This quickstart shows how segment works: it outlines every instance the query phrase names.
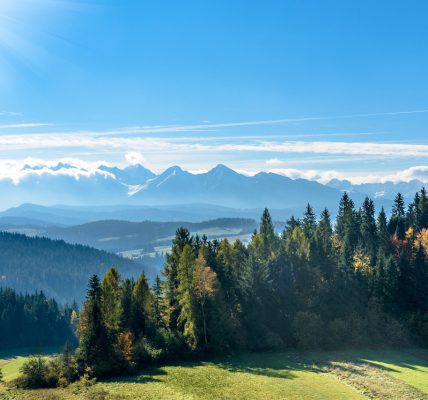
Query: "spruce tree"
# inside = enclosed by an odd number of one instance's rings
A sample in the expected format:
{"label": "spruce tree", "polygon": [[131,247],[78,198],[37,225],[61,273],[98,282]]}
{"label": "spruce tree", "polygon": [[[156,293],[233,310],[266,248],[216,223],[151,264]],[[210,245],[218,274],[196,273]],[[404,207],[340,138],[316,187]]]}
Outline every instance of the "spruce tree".
{"label": "spruce tree", "polygon": [[166,314],[167,323],[169,328],[174,331],[177,329],[178,318],[180,313],[179,297],[178,288],[179,284],[178,273],[178,267],[181,254],[186,245],[192,246],[192,239],[188,230],[184,228],[179,228],[176,232],[172,245],[171,252],[167,255],[167,259],[165,264],[163,273],[166,278],[167,282],[165,289],[165,296],[167,305]]}
{"label": "spruce tree", "polygon": [[90,279],[86,300],[81,314],[79,332],[79,347],[78,351],[80,363],[85,367],[89,367],[95,376],[100,376],[109,371],[110,367],[109,361],[112,353],[109,344],[107,332],[104,323],[101,306],[101,288],[98,276],[94,274]]}
{"label": "spruce tree", "polygon": [[271,252],[275,245],[276,239],[274,230],[274,226],[269,212],[267,208],[265,208],[262,215],[260,223],[259,233],[261,244],[261,255],[260,253],[261,258],[266,259],[268,258]]}
{"label": "spruce tree", "polygon": [[377,230],[375,218],[375,209],[373,201],[366,197],[363,204],[361,212],[361,226],[362,244],[365,252],[370,258],[372,262],[374,265],[377,251]]}
{"label": "spruce tree", "polygon": [[385,212],[384,208],[382,207],[377,219],[377,241],[379,248],[383,250],[384,254],[385,253],[389,250],[388,249],[390,242],[390,235],[388,230],[386,213]]}
{"label": "spruce tree", "polygon": [[350,223],[351,218],[353,218],[354,207],[354,203],[350,198],[347,192],[344,192],[341,198],[339,205],[339,210],[337,215],[336,224],[336,233],[339,238],[343,238],[345,235],[345,231]]}
{"label": "spruce tree", "polygon": [[405,225],[405,208],[404,199],[400,192],[395,197],[392,211],[392,215],[388,227],[390,234],[395,235],[400,241],[405,239],[406,226]]}
{"label": "spruce tree", "polygon": [[302,222],[302,228],[304,233],[308,239],[311,239],[314,235],[317,224],[316,223],[316,218],[313,210],[309,203],[308,203],[306,208]]}
{"label": "spruce tree", "polygon": [[147,280],[143,272],[135,283],[132,293],[132,319],[131,326],[134,337],[139,338],[148,333],[151,328],[152,314],[153,295],[150,290]]}
{"label": "spruce tree", "polygon": [[153,316],[156,328],[160,328],[163,327],[164,304],[163,289],[163,285],[158,274],[153,285]]}

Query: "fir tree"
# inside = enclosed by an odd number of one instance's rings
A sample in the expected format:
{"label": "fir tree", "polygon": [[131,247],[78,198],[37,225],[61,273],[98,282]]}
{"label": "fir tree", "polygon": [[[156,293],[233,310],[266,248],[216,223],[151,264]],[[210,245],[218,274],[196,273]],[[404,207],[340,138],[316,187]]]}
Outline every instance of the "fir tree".
{"label": "fir tree", "polygon": [[99,280],[96,274],[90,278],[86,301],[83,308],[81,317],[79,330],[80,338],[78,353],[80,362],[84,367],[89,367],[95,376],[101,376],[109,370],[109,359],[111,355],[111,350],[106,329],[104,324],[101,306],[101,289]]}

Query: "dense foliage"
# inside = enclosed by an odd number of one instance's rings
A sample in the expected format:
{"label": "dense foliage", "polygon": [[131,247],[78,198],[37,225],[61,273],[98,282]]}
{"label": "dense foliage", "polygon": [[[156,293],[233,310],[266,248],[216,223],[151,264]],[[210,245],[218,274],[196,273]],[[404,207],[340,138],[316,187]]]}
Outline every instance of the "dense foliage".
{"label": "dense foliage", "polygon": [[49,299],[41,292],[29,295],[17,294],[14,290],[0,288],[0,349],[25,347],[36,348],[42,348],[46,346],[50,346],[63,345],[66,340],[74,340],[74,335],[72,327],[70,323],[73,314],[77,317],[76,308],[60,307],[55,300]]}
{"label": "dense foliage", "polygon": [[165,358],[189,356],[206,352],[216,353],[244,350],[255,350],[291,347],[304,348],[334,348],[372,346],[391,346],[409,344],[428,345],[428,200],[424,188],[406,210],[402,196],[398,194],[389,220],[383,208],[376,217],[373,202],[367,198],[358,210],[346,192],[341,199],[336,224],[332,226],[328,210],[324,210],[318,221],[309,204],[302,219],[291,218],[280,235],[276,234],[269,212],[265,210],[258,228],[247,247],[237,240],[233,245],[226,240],[220,242],[192,236],[185,228],[178,229],[164,268],[164,283],[159,277],[150,289],[143,273],[137,281],[122,278],[116,269],[110,269],[101,282],[96,275],[90,279],[86,301],[81,312],[78,329],[79,345],[74,360],[79,375],[102,376],[126,372],[144,364]]}
{"label": "dense foliage", "polygon": [[84,299],[86,282],[93,273],[104,275],[111,265],[117,266],[125,276],[138,276],[142,270],[142,266],[119,256],[85,246],[69,244],[63,241],[37,237],[29,237],[24,235],[0,232],[0,286],[13,288],[19,292],[32,292],[36,290],[43,290],[46,295],[55,298],[63,303],[72,303],[75,299],[78,303]]}

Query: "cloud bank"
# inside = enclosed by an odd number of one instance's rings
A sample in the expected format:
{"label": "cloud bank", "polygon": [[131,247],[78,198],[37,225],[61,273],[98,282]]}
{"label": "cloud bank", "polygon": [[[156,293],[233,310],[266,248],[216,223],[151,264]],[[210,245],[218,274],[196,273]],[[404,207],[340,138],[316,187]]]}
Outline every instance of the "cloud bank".
{"label": "cloud bank", "polygon": [[[17,184],[26,179],[43,175],[58,176],[67,176],[78,180],[83,177],[88,178],[97,175],[101,177],[115,179],[113,174],[101,168],[103,166],[113,166],[112,164],[101,160],[90,162],[75,158],[66,158],[51,160],[46,160],[30,158],[20,160],[0,160],[0,180],[10,180]],[[333,179],[347,180],[354,184],[371,183],[383,183],[388,181],[396,183],[417,180],[428,184],[428,165],[420,165],[393,172],[373,174],[356,174],[350,175],[346,173],[335,170],[298,169],[288,168],[262,168],[256,171],[252,170],[235,169],[236,171],[250,176],[262,171],[274,173],[286,176],[292,179],[305,179],[315,181],[324,184]],[[118,167],[123,167],[127,165],[138,165],[144,159],[140,153],[134,152],[125,154],[126,164]],[[195,174],[206,173],[209,169],[190,169],[189,172]],[[276,164],[271,162],[270,165]]]}

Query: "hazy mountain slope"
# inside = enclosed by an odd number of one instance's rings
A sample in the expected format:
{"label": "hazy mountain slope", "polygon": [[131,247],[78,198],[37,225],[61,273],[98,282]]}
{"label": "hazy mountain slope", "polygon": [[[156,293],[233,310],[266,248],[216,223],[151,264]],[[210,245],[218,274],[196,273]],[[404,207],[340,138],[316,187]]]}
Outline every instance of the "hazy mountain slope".
{"label": "hazy mountain slope", "polygon": [[280,209],[287,209],[300,206],[308,201],[319,208],[336,204],[341,194],[340,190],[322,185],[316,182],[300,179],[294,180],[281,175],[270,173],[261,173],[251,176],[240,174],[220,164],[206,173],[194,174],[184,171],[180,167],[174,166],[157,175],[140,165],[130,166],[123,168],[105,166],[101,165],[90,170],[85,169],[81,166],[60,163],[53,166],[25,166],[18,180],[3,178],[0,182],[0,191],[4,194],[0,199],[0,208],[5,208],[29,202],[44,205],[64,204],[76,206],[104,206],[121,204],[125,205],[166,206],[181,204],[210,204],[223,207],[245,209],[261,209],[265,207]]}
{"label": "hazy mountain slope", "polygon": [[[208,204],[193,204],[185,204],[158,206],[136,206],[128,205],[106,206],[43,206],[32,204],[25,204],[0,212],[0,227],[2,221],[15,226],[24,226],[27,218],[29,224],[43,226],[49,225],[64,226],[78,225],[90,222],[104,220],[120,220],[136,222],[147,221],[169,222],[174,221],[200,222],[220,218],[236,218],[259,219],[262,213],[262,208],[246,209],[238,209]],[[272,216],[277,220],[284,220],[293,214],[298,215],[303,211],[305,203],[294,208],[284,209],[270,209]]]}
{"label": "hazy mountain slope", "polygon": [[207,173],[194,175],[187,172],[176,166],[168,169],[162,174],[148,181],[132,196],[131,201],[135,204],[151,204],[206,203],[237,208],[261,208],[265,207],[282,209],[296,207],[310,202],[317,206],[330,206],[337,203],[341,195],[339,190],[327,187],[313,181],[295,180],[279,175],[271,173],[260,173],[252,177],[239,174],[223,165],[219,165]]}
{"label": "hazy mountain slope", "polygon": [[103,276],[110,266],[116,266],[124,276],[137,276],[144,270],[141,265],[113,254],[85,246],[69,244],[63,241],[55,241],[45,238],[34,238],[18,234],[0,232],[0,285],[13,288],[21,292],[33,292],[37,290],[43,290],[46,294],[64,302],[72,302],[75,298],[78,302],[84,298],[88,279],[94,273]]}
{"label": "hazy mountain slope", "polygon": [[399,191],[407,200],[412,200],[416,192],[420,191],[422,187],[427,185],[418,180],[412,180],[408,182],[400,182],[396,183],[392,182],[357,184],[353,184],[346,180],[339,180],[335,179],[327,183],[327,186],[344,191],[350,192],[351,196],[360,195],[367,195],[370,197],[379,201],[383,200],[393,200]]}
{"label": "hazy mountain slope", "polygon": [[146,251],[153,251],[154,246],[170,245],[173,236],[178,228],[183,226],[193,233],[205,234],[209,239],[228,236],[231,237],[252,233],[257,226],[256,221],[251,219],[230,219],[224,218],[215,220],[198,223],[184,222],[161,222],[145,221],[138,223],[126,221],[119,221],[111,220],[99,221],[81,225],[63,228],[51,228],[46,230],[43,234],[51,238],[62,239],[68,242],[89,245],[101,249],[117,252],[134,249],[146,249]]}

